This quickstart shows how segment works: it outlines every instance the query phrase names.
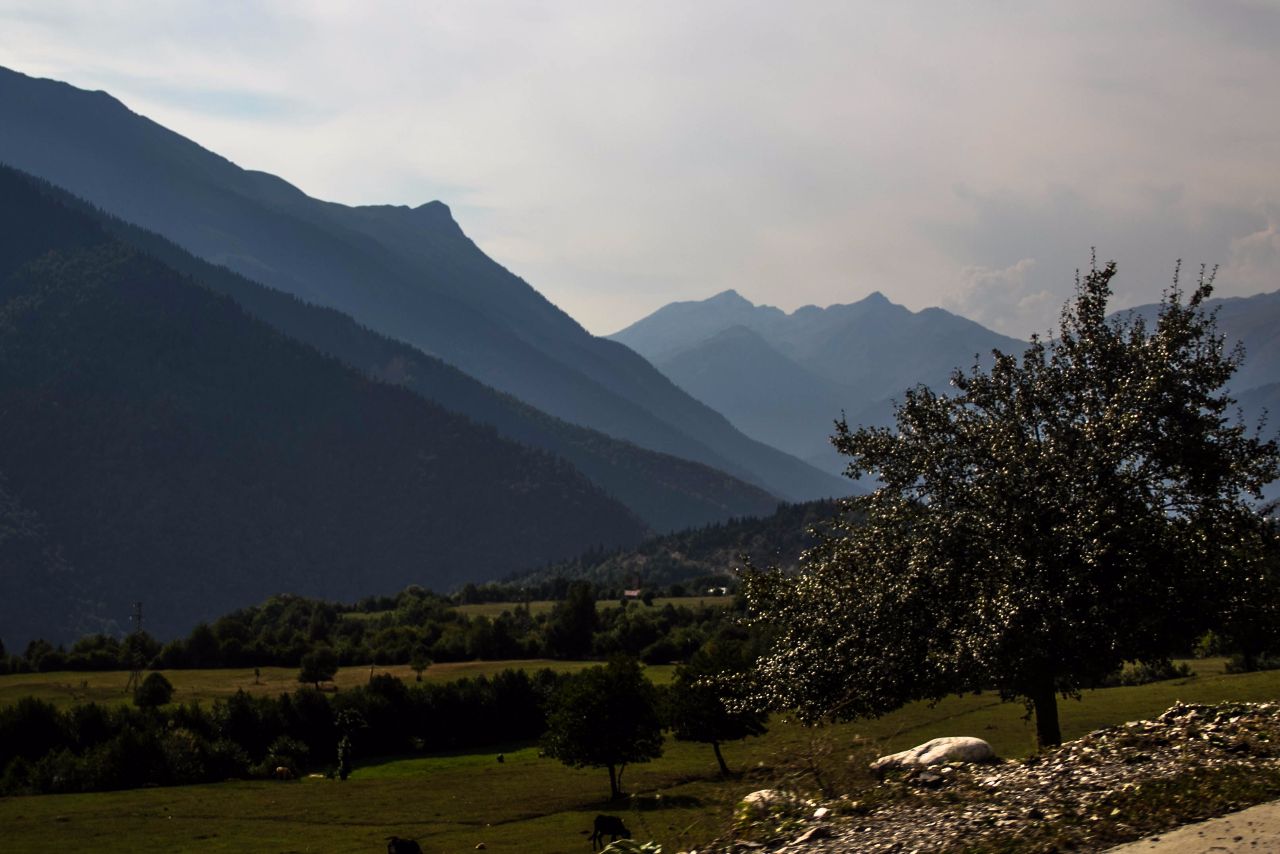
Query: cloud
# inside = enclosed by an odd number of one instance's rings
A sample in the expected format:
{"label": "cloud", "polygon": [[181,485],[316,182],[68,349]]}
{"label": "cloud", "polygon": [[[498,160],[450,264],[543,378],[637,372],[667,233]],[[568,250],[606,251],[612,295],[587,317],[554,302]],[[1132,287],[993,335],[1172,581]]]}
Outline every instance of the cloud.
{"label": "cloud", "polygon": [[1061,303],[1048,289],[1032,287],[1027,276],[1035,268],[1036,260],[1027,258],[1001,269],[978,266],[966,267],[960,271],[961,284],[958,291],[945,299],[943,307],[972,319],[990,328],[1024,338],[1035,332],[1043,333],[1048,331],[1040,326],[1047,312],[1055,311]]}
{"label": "cloud", "polygon": [[1230,293],[1240,295],[1261,292],[1268,292],[1280,289],[1280,228],[1277,224],[1278,219],[1272,211],[1265,227],[1231,241],[1227,263],[1219,270],[1216,281],[1230,288]]}
{"label": "cloud", "polygon": [[248,167],[277,173],[315,196],[350,203],[446,201],[478,244],[597,332],[612,331],[671,300],[702,298],[729,288],[782,308],[852,301],[876,289],[913,308],[968,301],[1021,336],[1053,322],[1091,248],[1119,262],[1125,301],[1150,302],[1168,282],[1174,260],[1224,262],[1220,291],[1267,278],[1249,238],[1270,227],[1260,211],[1280,207],[1280,104],[1273,81],[1280,78],[1280,17],[1269,4],[1250,2],[1080,2],[1069,7],[994,2],[929,7],[834,0],[801,0],[785,7],[765,0],[655,0],[641,4],[501,2],[171,2],[9,2],[0,5],[0,64],[92,88],[107,88],[135,109]]}

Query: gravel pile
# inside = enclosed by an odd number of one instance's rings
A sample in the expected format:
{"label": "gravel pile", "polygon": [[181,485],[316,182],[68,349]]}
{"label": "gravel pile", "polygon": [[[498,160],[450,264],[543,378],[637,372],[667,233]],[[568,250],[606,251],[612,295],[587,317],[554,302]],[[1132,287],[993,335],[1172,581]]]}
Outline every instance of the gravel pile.
{"label": "gravel pile", "polygon": [[723,850],[821,854],[825,852],[940,852],[988,848],[1051,850],[1057,845],[1045,841],[1061,838],[1065,850],[1101,851],[1124,838],[1136,838],[1154,829],[1143,805],[1156,801],[1158,794],[1144,801],[1143,790],[1192,775],[1199,777],[1234,770],[1280,770],[1280,703],[1189,705],[1179,703],[1152,721],[1138,721],[1103,729],[1026,760],[987,765],[938,765],[884,781],[861,802],[846,800],[826,805],[834,809],[786,840],[767,844],[738,842]]}

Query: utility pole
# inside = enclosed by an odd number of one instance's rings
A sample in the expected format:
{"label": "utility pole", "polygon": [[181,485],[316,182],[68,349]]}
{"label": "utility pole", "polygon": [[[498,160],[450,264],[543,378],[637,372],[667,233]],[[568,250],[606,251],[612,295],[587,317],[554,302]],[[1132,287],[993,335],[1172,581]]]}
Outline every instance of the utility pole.
{"label": "utility pole", "polygon": [[135,639],[130,657],[131,673],[125,688],[125,693],[129,693],[141,686],[142,670],[146,662],[142,661],[141,638],[143,623],[142,601],[136,601],[133,605],[133,612],[129,620],[134,624],[132,634]]}

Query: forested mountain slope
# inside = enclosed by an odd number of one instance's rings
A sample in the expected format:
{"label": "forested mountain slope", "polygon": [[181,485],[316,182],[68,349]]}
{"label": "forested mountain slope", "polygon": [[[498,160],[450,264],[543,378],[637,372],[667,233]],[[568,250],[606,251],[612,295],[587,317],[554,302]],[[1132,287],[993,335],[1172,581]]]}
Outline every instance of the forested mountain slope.
{"label": "forested mountain slope", "polygon": [[780,505],[774,513],[760,517],[741,518],[648,539],[637,546],[610,551],[601,551],[550,564],[534,571],[515,574],[506,580],[509,585],[535,585],[558,578],[585,579],[606,587],[629,586],[660,587],[710,576],[718,577],[718,584],[737,585],[732,572],[745,566],[744,559],[757,569],[797,567],[801,552],[813,544],[809,531],[836,516],[840,511],[835,501]]}
{"label": "forested mountain slope", "polygon": [[402,386],[449,409],[496,428],[504,437],[563,456],[607,493],[617,498],[657,532],[673,531],[739,516],[768,514],[779,500],[763,490],[703,464],[652,451],[555,418],[483,384],[441,360],[367,328],[335,310],[314,305],[259,284],[229,270],[199,259],[162,237],[107,214],[56,188],[46,187],[48,194],[92,217],[106,231],[211,289],[231,297],[251,315],[380,381]]}
{"label": "forested mountain slope", "polygon": [[201,257],[310,302],[336,308],[368,326],[447,361],[480,380],[553,415],[656,450],[711,465],[786,499],[804,499],[846,492],[849,484],[738,432],[721,415],[686,394],[629,348],[592,336],[523,281],[487,257],[462,232],[443,203],[434,202],[418,207],[350,207],[317,201],[273,175],[247,171],[132,112],[110,96],[0,69],[0,159],[61,186],[127,221],[152,229]]}
{"label": "forested mountain slope", "polygon": [[70,629],[67,617],[89,601],[93,615],[122,623],[133,600],[146,601],[149,627],[161,636],[188,629],[192,623],[281,591],[346,600],[415,583],[439,590],[602,545],[637,542],[645,525],[565,462],[501,438],[496,432],[392,385],[376,382],[253,319],[235,304],[105,233],[92,218],[59,202],[48,188],[13,170],[0,169],[0,470],[5,476],[4,522],[0,556],[15,545],[49,558],[39,577],[55,580],[61,560],[74,569],[75,584],[54,585],[56,604],[40,589],[14,583],[9,560],[0,612],[0,634],[9,645],[21,641],[12,627],[37,624],[45,635]]}

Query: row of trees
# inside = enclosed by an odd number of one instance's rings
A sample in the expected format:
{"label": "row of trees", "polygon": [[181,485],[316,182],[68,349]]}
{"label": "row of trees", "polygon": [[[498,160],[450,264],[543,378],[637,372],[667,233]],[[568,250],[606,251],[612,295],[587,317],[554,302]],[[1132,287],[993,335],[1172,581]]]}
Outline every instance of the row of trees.
{"label": "row of trees", "polygon": [[729,773],[719,745],[765,731],[763,714],[731,710],[700,680],[727,667],[742,668],[749,652],[732,638],[725,638],[680,669],[673,685],[656,689],[634,659],[619,658],[570,676],[545,669],[531,675],[519,670],[439,684],[409,684],[386,674],[375,676],[367,685],[329,695],[309,688],[275,698],[250,696],[242,691],[207,708],[194,704],[167,706],[172,689],[160,674],[152,673],[135,694],[135,707],[85,704],[64,711],[32,697],[0,710],[0,794],[67,792],[218,781],[229,777],[270,776],[281,765],[296,774],[321,768],[345,780],[353,763],[363,757],[466,749],[542,739],[546,753],[570,765],[608,768],[612,795],[620,797],[622,772],[627,764],[661,756],[665,727],[677,738],[710,743],[722,773]]}
{"label": "row of trees", "polygon": [[731,617],[721,608],[677,606],[651,607],[635,601],[618,608],[597,609],[597,602],[606,591],[584,582],[564,582],[562,599],[550,613],[533,614],[525,605],[515,605],[497,617],[468,616],[456,610],[452,601],[413,586],[386,601],[389,607],[375,611],[292,596],[274,596],[261,605],[236,611],[207,624],[199,624],[188,636],[163,645],[143,632],[120,639],[102,634],[85,636],[68,648],[56,647],[43,640],[32,641],[21,656],[0,656],[0,671],[115,670],[141,664],[159,669],[272,666],[298,666],[305,654],[322,647],[331,650],[340,664],[404,664],[420,658],[432,661],[607,658],[618,653],[638,657],[649,664],[686,660]]}

